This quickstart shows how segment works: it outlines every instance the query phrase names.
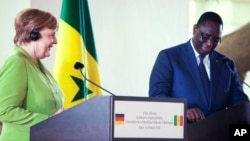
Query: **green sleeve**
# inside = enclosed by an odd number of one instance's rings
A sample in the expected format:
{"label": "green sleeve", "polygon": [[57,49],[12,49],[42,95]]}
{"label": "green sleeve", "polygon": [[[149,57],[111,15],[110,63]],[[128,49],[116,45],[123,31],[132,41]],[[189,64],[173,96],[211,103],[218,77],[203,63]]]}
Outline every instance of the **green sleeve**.
{"label": "green sleeve", "polygon": [[41,114],[37,113],[33,113],[33,112],[23,108],[23,104],[25,100],[27,92],[28,86],[27,84],[28,78],[25,62],[19,57],[17,56],[12,56],[7,59],[3,67],[1,68],[0,73],[0,121],[19,125],[24,125],[31,126],[39,122],[48,118],[48,116],[46,115]]}

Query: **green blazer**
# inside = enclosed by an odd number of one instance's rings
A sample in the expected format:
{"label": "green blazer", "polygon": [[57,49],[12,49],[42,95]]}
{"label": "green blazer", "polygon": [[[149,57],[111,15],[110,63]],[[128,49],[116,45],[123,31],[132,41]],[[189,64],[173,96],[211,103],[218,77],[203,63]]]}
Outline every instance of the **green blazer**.
{"label": "green blazer", "polygon": [[63,107],[64,98],[62,91],[57,83],[54,79],[49,71],[44,67],[40,61],[35,60],[28,55],[21,47],[15,46],[14,48],[14,52],[8,57],[0,71],[0,121],[3,123],[2,132],[0,136],[0,141],[29,141],[30,135],[30,127],[42,121],[47,119],[51,115],[52,115],[59,109]]}

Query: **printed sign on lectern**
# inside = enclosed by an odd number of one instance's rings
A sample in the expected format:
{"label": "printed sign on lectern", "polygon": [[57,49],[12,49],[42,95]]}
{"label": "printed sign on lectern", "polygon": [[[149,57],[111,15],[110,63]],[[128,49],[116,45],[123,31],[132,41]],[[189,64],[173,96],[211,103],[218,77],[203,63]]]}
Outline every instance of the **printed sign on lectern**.
{"label": "printed sign on lectern", "polygon": [[114,140],[119,137],[119,140],[123,138],[140,139],[160,139],[164,140],[168,139],[181,140],[186,140],[185,132],[185,128],[186,120],[185,121],[186,104],[183,99],[173,99],[161,100],[157,99],[148,101],[139,98],[134,100],[128,99],[130,100],[120,99],[114,99],[114,117],[113,126],[114,124],[113,132]]}

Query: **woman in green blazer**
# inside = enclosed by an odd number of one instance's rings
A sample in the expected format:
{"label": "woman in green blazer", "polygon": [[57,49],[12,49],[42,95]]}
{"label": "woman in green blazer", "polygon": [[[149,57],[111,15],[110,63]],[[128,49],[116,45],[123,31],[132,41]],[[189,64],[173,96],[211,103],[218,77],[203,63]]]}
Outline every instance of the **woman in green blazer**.
{"label": "woman in green blazer", "polygon": [[63,94],[59,86],[51,74],[39,60],[50,56],[50,50],[57,41],[55,35],[58,26],[57,23],[56,18],[47,12],[36,9],[25,9],[16,16],[15,23],[15,27],[16,33],[14,39],[15,46],[13,51],[6,60],[0,71],[0,120],[2,123],[2,131],[0,137],[0,141],[29,141],[30,135],[30,127],[50,117],[63,111],[63,103],[64,99]]}

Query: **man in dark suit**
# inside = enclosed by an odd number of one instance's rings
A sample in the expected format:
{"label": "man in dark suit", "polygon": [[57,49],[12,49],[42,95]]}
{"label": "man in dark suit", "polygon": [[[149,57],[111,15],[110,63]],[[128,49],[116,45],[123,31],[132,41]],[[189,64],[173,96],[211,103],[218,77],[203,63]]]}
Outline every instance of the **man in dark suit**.
{"label": "man in dark suit", "polygon": [[163,50],[159,53],[151,73],[150,80],[149,97],[162,97],[185,98],[187,101],[187,118],[189,122],[196,122],[203,119],[207,116],[233,105],[240,103],[240,102],[249,100],[247,96],[244,92],[239,80],[234,62],[222,54],[214,50],[221,40],[221,38],[223,27],[223,22],[220,16],[214,12],[206,12],[201,15],[198,21],[193,27],[193,37],[185,43],[169,48]]}

